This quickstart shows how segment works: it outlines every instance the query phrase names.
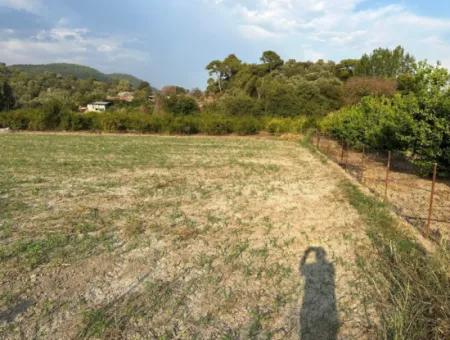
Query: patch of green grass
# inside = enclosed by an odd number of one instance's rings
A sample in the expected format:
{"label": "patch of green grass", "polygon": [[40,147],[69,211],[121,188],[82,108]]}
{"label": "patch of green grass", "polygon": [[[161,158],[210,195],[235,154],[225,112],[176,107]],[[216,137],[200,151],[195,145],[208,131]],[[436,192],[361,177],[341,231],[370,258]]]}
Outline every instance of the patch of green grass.
{"label": "patch of green grass", "polygon": [[444,339],[450,337],[450,286],[449,271],[450,257],[445,247],[438,247],[433,254],[428,253],[413,237],[402,230],[386,205],[375,198],[364,194],[354,185],[344,180],[340,186],[351,204],[358,212],[366,224],[368,233],[377,257],[377,261],[368,261],[364,255],[359,257],[358,263],[369,280],[373,289],[372,294],[376,301],[381,318],[380,336],[384,339]]}
{"label": "patch of green grass", "polygon": [[100,309],[93,309],[85,311],[84,316],[84,323],[86,327],[81,335],[80,333],[80,338],[102,337],[109,326],[111,322],[104,310]]}
{"label": "patch of green grass", "polygon": [[49,262],[53,260],[62,260],[69,261],[89,254],[94,249],[102,245],[109,249],[113,246],[109,235],[104,234],[99,236],[80,235],[62,234],[57,234],[49,234],[37,239],[22,239],[6,245],[0,248],[0,263],[11,260],[15,260],[20,265],[28,267],[32,269]]}

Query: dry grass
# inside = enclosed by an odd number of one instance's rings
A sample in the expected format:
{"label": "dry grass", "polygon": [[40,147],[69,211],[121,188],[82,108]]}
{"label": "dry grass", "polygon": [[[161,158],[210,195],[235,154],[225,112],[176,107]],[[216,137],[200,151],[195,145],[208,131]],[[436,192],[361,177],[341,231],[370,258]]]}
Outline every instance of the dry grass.
{"label": "dry grass", "polygon": [[364,282],[356,265],[355,249],[369,243],[362,220],[347,200],[340,185],[340,175],[300,145],[292,142],[251,138],[37,135],[18,134],[1,136],[2,158],[0,165],[0,338],[58,338],[69,337],[131,338],[166,337],[187,338],[250,337],[298,338],[303,316],[309,306],[304,302],[306,277],[301,275],[300,260],[309,247],[326,250],[326,277],[332,278],[334,293],[317,297],[318,305],[336,303],[339,337],[369,338],[373,335],[375,319],[370,301],[364,300]]}
{"label": "dry grass", "polygon": [[[402,157],[393,153],[391,161],[391,170],[389,176],[389,182],[387,194],[388,201],[395,207],[397,213],[411,224],[423,230],[427,222],[430,200],[432,182],[430,177],[422,177],[417,170]],[[345,154],[343,165],[347,164],[347,170],[371,190],[383,197],[385,192],[385,181],[386,175],[387,153],[373,154],[366,154],[363,161],[362,153],[354,150],[348,150]],[[436,185],[431,226],[432,236],[437,239],[450,240],[450,180],[439,178]],[[333,140],[322,137],[320,143],[320,150],[336,161],[341,162],[341,146]]]}

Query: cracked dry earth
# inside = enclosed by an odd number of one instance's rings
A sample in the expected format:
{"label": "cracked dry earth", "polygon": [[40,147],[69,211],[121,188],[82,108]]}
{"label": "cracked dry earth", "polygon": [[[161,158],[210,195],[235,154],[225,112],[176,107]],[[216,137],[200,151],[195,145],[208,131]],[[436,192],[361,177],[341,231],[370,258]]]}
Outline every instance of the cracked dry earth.
{"label": "cracked dry earth", "polygon": [[58,339],[65,338],[273,338],[278,339],[373,338],[373,313],[363,297],[364,284],[356,264],[356,249],[368,243],[363,223],[339,190],[343,176],[332,164],[325,162],[297,142],[258,138],[222,137],[95,136],[15,134],[1,137],[0,192],[0,337],[7,339],[32,338]]}

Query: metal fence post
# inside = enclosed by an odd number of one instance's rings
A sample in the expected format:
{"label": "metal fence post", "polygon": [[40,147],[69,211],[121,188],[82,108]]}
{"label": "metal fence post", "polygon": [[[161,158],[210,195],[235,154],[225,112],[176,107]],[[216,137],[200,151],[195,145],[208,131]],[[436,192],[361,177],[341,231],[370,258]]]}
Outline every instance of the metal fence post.
{"label": "metal fence post", "polygon": [[430,233],[431,221],[433,206],[434,197],[435,185],[437,173],[437,163],[435,163],[434,166],[433,171],[433,175],[431,192],[429,210],[427,223],[426,230],[426,236],[429,236]]}
{"label": "metal fence post", "polygon": [[388,188],[389,176],[391,164],[391,151],[389,151],[388,154],[388,160],[386,170],[385,187],[385,191],[384,198],[386,201],[387,197]]}

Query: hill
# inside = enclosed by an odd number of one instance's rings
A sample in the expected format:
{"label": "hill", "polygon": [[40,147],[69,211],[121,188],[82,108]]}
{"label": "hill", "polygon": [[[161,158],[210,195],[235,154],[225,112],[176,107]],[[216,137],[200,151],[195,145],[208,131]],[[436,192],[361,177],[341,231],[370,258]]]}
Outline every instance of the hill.
{"label": "hill", "polygon": [[111,73],[113,74],[109,74],[106,76],[110,79],[117,80],[126,80],[130,82],[134,88],[137,88],[142,81],[142,80],[134,76],[129,74],[117,73]]}
{"label": "hill", "polygon": [[132,75],[119,73],[107,74],[101,72],[94,68],[82,65],[66,63],[51,63],[53,64],[31,65],[12,65],[7,67],[10,69],[30,73],[39,74],[37,73],[50,72],[60,74],[64,76],[72,75],[79,79],[85,79],[92,78],[99,81],[103,81],[122,80],[120,79],[128,80],[136,88],[142,80]]}

